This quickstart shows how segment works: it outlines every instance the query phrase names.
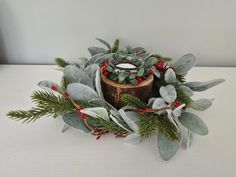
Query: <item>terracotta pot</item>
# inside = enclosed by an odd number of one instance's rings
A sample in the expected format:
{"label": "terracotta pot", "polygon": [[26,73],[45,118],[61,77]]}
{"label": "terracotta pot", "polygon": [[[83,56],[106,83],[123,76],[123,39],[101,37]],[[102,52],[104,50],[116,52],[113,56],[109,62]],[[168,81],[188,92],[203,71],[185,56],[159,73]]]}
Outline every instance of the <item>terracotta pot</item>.
{"label": "terracotta pot", "polygon": [[153,75],[149,75],[147,79],[143,81],[139,84],[134,86],[135,85],[129,84],[120,84],[113,81],[107,78],[102,74],[101,75],[101,83],[103,94],[105,99],[115,107],[119,109],[120,108],[124,106],[125,105],[121,102],[120,97],[122,94],[127,93],[137,97],[141,100],[145,102],[147,102],[150,97],[151,97],[152,93],[152,87],[154,78]]}

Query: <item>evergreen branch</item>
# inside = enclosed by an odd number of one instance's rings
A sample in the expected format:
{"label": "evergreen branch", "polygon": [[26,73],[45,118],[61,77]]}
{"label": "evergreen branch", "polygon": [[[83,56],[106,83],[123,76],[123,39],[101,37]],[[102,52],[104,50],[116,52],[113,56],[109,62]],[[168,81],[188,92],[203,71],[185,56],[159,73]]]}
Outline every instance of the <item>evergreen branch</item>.
{"label": "evergreen branch", "polygon": [[120,43],[119,39],[116,39],[114,42],[113,46],[111,50],[112,53],[116,53],[119,48]]}
{"label": "evergreen branch", "polygon": [[146,103],[143,102],[138,98],[132,95],[128,94],[122,94],[120,98],[122,102],[130,106],[132,106],[136,108],[144,108],[146,107]]}
{"label": "evergreen branch", "polygon": [[63,91],[65,92],[68,84],[68,82],[64,76],[62,76],[60,85]]}
{"label": "evergreen branch", "polygon": [[179,140],[180,137],[178,129],[169,121],[166,115],[159,115],[152,113],[147,113],[149,114],[144,114],[140,120],[140,127],[139,131],[142,137],[149,137],[153,135],[157,132],[157,130],[161,131],[168,139],[172,141],[176,141]]}
{"label": "evergreen branch", "polygon": [[70,63],[61,58],[55,58],[55,63],[59,66],[63,68],[68,65],[70,65]]}
{"label": "evergreen branch", "polygon": [[182,103],[186,103],[184,104],[188,107],[191,105],[192,99],[188,96],[181,90],[177,88],[176,90],[177,94],[176,102],[177,101],[178,101]]}
{"label": "evergreen branch", "polygon": [[36,105],[36,107],[30,108],[32,109],[26,111],[22,110],[11,111],[6,115],[9,117],[14,120],[25,122],[30,123],[28,122],[33,122],[43,116],[48,116],[57,114],[61,114],[67,112],[69,112],[75,110],[75,108],[73,104],[68,100],[61,96],[57,96],[52,93],[47,92],[43,91],[36,91],[31,95],[32,100]]}
{"label": "evergreen branch", "polygon": [[186,82],[186,80],[184,76],[182,75],[176,75],[176,77],[180,83],[182,83]]}
{"label": "evergreen branch", "polygon": [[94,122],[92,123],[94,127],[96,127],[100,129],[101,130],[105,131],[109,131],[111,133],[123,133],[128,131],[124,129],[118,125],[114,122],[112,121],[108,121],[102,118],[97,118],[93,119]]}

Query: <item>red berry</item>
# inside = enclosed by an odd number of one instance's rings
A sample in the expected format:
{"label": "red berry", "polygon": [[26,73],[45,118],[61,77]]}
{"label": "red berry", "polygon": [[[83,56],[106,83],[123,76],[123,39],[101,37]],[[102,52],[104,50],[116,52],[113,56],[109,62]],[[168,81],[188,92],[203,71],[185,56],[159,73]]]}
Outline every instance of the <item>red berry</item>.
{"label": "red berry", "polygon": [[77,111],[79,113],[81,113],[82,108],[77,108],[76,112]]}
{"label": "red berry", "polygon": [[156,63],[155,68],[156,66],[157,70],[162,71],[164,68],[164,61],[160,60]]}
{"label": "red berry", "polygon": [[57,86],[53,85],[50,87],[50,88],[55,91],[57,91]]}
{"label": "red berry", "polygon": [[107,71],[104,71],[103,75],[104,73],[104,76],[108,76],[110,74],[109,71],[105,70]]}
{"label": "red berry", "polygon": [[154,74],[154,72],[152,68],[149,72],[150,74]]}
{"label": "red berry", "polygon": [[87,114],[83,114],[82,112],[81,117],[83,119],[87,119],[88,115]]}
{"label": "red berry", "polygon": [[96,140],[99,140],[101,137],[101,135],[100,135],[96,137]]}
{"label": "red berry", "polygon": [[137,75],[136,79],[138,82],[138,83],[142,82],[142,78],[138,76]]}
{"label": "red berry", "polygon": [[108,67],[109,65],[108,61],[107,63],[106,61],[104,64],[105,67]]}
{"label": "red berry", "polygon": [[178,101],[177,100],[174,104],[175,107],[179,107],[181,104],[182,103]]}

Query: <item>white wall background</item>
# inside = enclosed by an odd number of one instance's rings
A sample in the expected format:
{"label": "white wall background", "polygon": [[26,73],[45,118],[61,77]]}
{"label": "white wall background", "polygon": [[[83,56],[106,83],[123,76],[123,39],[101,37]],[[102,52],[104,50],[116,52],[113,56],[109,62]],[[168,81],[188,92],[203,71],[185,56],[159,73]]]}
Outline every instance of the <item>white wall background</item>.
{"label": "white wall background", "polygon": [[117,37],[121,39],[123,45],[130,44],[136,46],[142,46],[151,51],[155,51],[164,55],[177,58],[186,53],[192,53],[196,55],[198,59],[198,65],[203,66],[236,66],[236,0],[0,0],[0,63],[53,63],[54,57],[59,56],[69,59],[74,59],[80,56],[88,56],[87,47],[97,44],[94,38],[99,37],[111,41]]}

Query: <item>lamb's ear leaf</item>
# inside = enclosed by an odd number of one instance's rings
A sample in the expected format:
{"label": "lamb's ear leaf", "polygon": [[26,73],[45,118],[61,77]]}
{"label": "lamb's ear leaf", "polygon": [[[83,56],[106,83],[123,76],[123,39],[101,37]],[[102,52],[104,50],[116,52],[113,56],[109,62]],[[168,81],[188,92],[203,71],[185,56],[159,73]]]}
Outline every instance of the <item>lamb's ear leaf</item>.
{"label": "lamb's ear leaf", "polygon": [[166,72],[164,76],[165,80],[168,84],[172,83],[176,81],[176,77],[175,73],[172,68],[169,68]]}
{"label": "lamb's ear leaf", "polygon": [[131,130],[132,128],[133,132],[137,133],[139,131],[139,127],[138,127],[137,123],[136,123],[140,116],[138,113],[131,111],[125,111],[125,110],[121,108],[119,111],[119,113],[120,115],[130,128]]}
{"label": "lamb's ear leaf", "polygon": [[96,54],[105,53],[106,52],[104,48],[98,47],[89,47],[88,49],[91,55],[91,56],[95,56]]}
{"label": "lamb's ear leaf", "polygon": [[[152,109],[159,109],[167,106],[165,100],[162,98],[156,98],[153,103],[152,105]],[[156,114],[160,114],[158,115],[165,113],[166,111],[165,110],[161,110],[161,111],[156,112]]]}
{"label": "lamb's ear leaf", "polygon": [[101,85],[101,81],[100,70],[98,70],[96,71],[95,82],[95,87],[98,94],[102,99],[103,97],[104,99]]}
{"label": "lamb's ear leaf", "polygon": [[198,99],[198,100],[191,102],[190,107],[191,105],[191,109],[192,108],[199,111],[203,111],[207,109],[212,105],[212,101],[208,99]]}
{"label": "lamb's ear leaf", "polygon": [[85,72],[91,79],[93,82],[95,79],[96,73],[100,68],[98,64],[93,64],[91,65],[86,67],[84,71],[85,71]]}
{"label": "lamb's ear leaf", "polygon": [[177,96],[176,90],[174,86],[170,85],[166,85],[168,86],[164,86],[160,87],[159,91],[161,96],[166,102],[170,104],[174,102],[176,100]]}
{"label": "lamb's ear leaf", "polygon": [[75,112],[71,112],[69,113],[65,113],[62,118],[65,123],[71,127],[75,128],[86,134],[90,133],[90,131],[86,125],[83,119],[82,120],[79,114],[80,113]]}
{"label": "lamb's ear leaf", "polygon": [[184,83],[184,85],[189,87],[190,88],[194,91],[199,92],[204,91],[213,87],[219,84],[224,82],[226,80],[224,79],[216,79],[212,80],[204,82],[188,82]]}
{"label": "lamb's ear leaf", "polygon": [[185,95],[190,97],[193,96],[193,92],[192,89],[191,89],[188,87],[184,85],[181,85],[178,89],[184,93]]}
{"label": "lamb's ear leaf", "polygon": [[80,83],[72,83],[67,86],[67,91],[70,96],[73,100],[77,100],[88,101],[92,99],[97,98],[99,97],[95,91],[96,90],[94,90],[90,87]]}
{"label": "lamb's ear leaf", "polygon": [[175,71],[176,74],[181,75],[186,75],[189,70],[194,66],[195,66],[196,62],[197,61],[195,56],[192,54],[187,54],[183,56],[173,63],[173,67]]}
{"label": "lamb's ear leaf", "polygon": [[192,132],[199,135],[207,135],[208,133],[208,129],[205,123],[196,115],[192,113],[188,112],[183,112],[181,116],[179,118],[179,122],[185,127]]}
{"label": "lamb's ear leaf", "polygon": [[102,39],[98,38],[95,39],[104,45],[110,50],[111,50],[111,45],[106,41]]}
{"label": "lamb's ear leaf", "polygon": [[93,86],[93,82],[91,78],[90,78],[86,72],[79,68],[74,65],[67,65],[64,69],[64,76],[66,80],[70,83],[81,83],[89,86]]}
{"label": "lamb's ear leaf", "polygon": [[134,144],[138,144],[141,140],[142,139],[140,135],[141,134],[135,133],[131,133],[133,134],[130,134],[127,136],[126,137],[124,140],[125,143]]}
{"label": "lamb's ear leaf", "polygon": [[176,153],[178,150],[180,146],[179,143],[179,141],[171,141],[168,139],[159,131],[157,137],[157,142],[159,153],[162,159],[166,161],[170,160]]}
{"label": "lamb's ear leaf", "polygon": [[108,121],[109,121],[109,118],[107,110],[103,107],[92,107],[90,108],[85,108],[81,110],[81,114],[82,113],[86,114],[94,118],[102,118]]}
{"label": "lamb's ear leaf", "polygon": [[40,81],[38,84],[38,86],[48,91],[50,91],[54,92],[55,91],[50,88],[53,86],[55,86],[59,92],[60,91],[62,90],[60,86],[59,85],[55,83],[50,81],[44,80],[45,81]]}

